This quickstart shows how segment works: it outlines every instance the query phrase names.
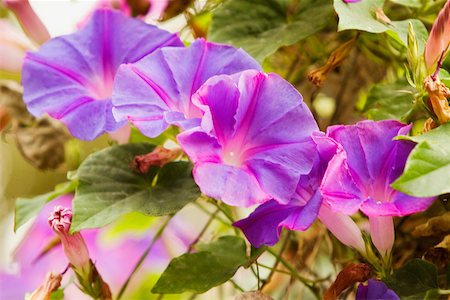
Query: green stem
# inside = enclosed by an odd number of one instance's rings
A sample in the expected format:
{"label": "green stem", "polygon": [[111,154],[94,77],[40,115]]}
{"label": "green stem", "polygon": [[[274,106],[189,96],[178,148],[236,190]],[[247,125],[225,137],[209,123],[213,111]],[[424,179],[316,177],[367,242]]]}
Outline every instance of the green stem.
{"label": "green stem", "polygon": [[188,253],[192,252],[193,248],[193,247],[201,238],[205,233],[208,228],[214,220],[216,216],[220,210],[218,209],[213,213],[212,213],[210,217],[198,235],[194,241],[190,244],[188,249],[187,252]]}
{"label": "green stem", "polygon": [[299,274],[297,270],[293,267],[284,259],[280,256],[273,250],[269,248],[268,247],[267,251],[280,261],[279,262],[291,272],[292,276],[301,282],[314,294],[317,299],[320,299],[320,294],[319,296],[317,289],[312,285],[315,282],[311,280],[304,277]]}
{"label": "green stem", "polygon": [[256,264],[260,267],[267,269],[272,270],[275,272],[281,273],[287,275],[294,276],[291,273],[283,270],[272,268],[274,267],[268,266],[260,263]]}
{"label": "green stem", "polygon": [[136,264],[133,270],[121,288],[119,293],[117,297],[117,300],[121,299],[125,291],[133,276],[137,271],[140,267],[150,252],[153,247],[162,235],[169,222],[173,216],[172,214],[169,218],[167,218],[158,230],[147,248],[141,256],[139,260]]}

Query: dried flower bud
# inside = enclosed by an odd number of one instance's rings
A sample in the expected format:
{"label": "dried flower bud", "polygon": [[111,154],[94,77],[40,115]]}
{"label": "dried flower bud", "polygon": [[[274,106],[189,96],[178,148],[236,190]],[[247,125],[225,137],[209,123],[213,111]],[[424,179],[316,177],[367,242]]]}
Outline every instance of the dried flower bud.
{"label": "dried flower bud", "polygon": [[330,72],[343,63],[343,62],[347,57],[353,48],[356,42],[356,38],[354,38],[341,45],[336,49],[332,52],[325,65],[317,69],[312,71],[308,74],[308,78],[313,84],[317,86],[321,86],[326,79],[329,72]]}
{"label": "dried flower bud", "polygon": [[450,107],[447,98],[450,98],[450,89],[445,86],[438,78],[433,79],[433,76],[428,76],[425,80],[424,84],[427,91],[429,95],[429,100],[431,104],[431,107],[441,125],[450,121]]}
{"label": "dried flower bud", "polygon": [[375,16],[377,20],[385,24],[391,24],[392,21],[386,16],[381,6],[375,10]]}
{"label": "dried flower bud", "polygon": [[70,228],[72,219],[72,212],[71,208],[65,208],[57,205],[49,218],[49,224],[53,231],[58,235],[61,240],[65,254],[69,261],[75,269],[80,270],[80,271],[89,269],[90,265],[90,260],[88,250],[84,240],[80,233],[76,233],[72,234],[69,233]]}
{"label": "dried flower bud", "polygon": [[48,272],[44,281],[31,295],[29,299],[32,300],[50,300],[52,292],[56,291],[61,285],[62,276],[63,275],[50,272],[49,273]]}
{"label": "dried flower bud", "polygon": [[261,291],[249,291],[251,292],[246,292],[236,296],[234,300],[273,300],[273,298],[260,292]]}
{"label": "dried flower bud", "polygon": [[140,155],[135,157],[133,163],[134,167],[141,173],[144,174],[148,172],[150,167],[154,166],[161,167],[177,158],[177,157],[181,155],[182,151],[180,148],[172,149],[171,150],[160,146],[157,146],[153,151],[149,153],[144,155]]}
{"label": "dried flower bud", "polygon": [[345,290],[353,285],[358,282],[363,282],[369,279],[371,272],[371,268],[368,264],[360,263],[359,264],[351,263],[342,270],[338,275],[336,279],[326,292],[324,296],[324,300],[333,300],[337,299],[340,294]]}
{"label": "dried flower bud", "polygon": [[47,29],[32,8],[28,0],[3,0],[3,4],[14,13],[21,24],[24,30],[28,37],[38,44],[41,44],[45,42],[50,39],[50,35]]}

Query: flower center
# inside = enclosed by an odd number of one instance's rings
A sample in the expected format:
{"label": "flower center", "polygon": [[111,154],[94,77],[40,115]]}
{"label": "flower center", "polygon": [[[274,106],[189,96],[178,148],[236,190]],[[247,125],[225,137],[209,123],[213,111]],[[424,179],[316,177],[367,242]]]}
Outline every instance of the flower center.
{"label": "flower center", "polygon": [[225,151],[223,155],[222,159],[225,164],[238,167],[242,164],[240,156],[236,151]]}

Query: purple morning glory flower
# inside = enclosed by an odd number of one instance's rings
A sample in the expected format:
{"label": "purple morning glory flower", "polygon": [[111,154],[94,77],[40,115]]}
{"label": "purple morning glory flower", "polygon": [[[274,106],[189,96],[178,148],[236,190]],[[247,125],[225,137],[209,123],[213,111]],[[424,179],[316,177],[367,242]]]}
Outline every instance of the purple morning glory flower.
{"label": "purple morning glory flower", "polygon": [[309,173],[301,176],[297,186],[296,192],[288,204],[284,205],[279,203],[275,200],[271,200],[261,205],[248,217],[232,224],[241,229],[253,246],[258,247],[264,245],[268,245],[272,246],[278,242],[282,228],[286,228],[292,230],[299,230],[303,231],[310,227],[318,215],[322,202],[322,197],[319,190],[319,186],[324,172],[329,161],[335,152],[336,145],[331,139],[327,139],[320,135],[315,135],[313,140],[310,141],[313,150],[309,155],[313,157],[313,167]]}
{"label": "purple morning glory flower", "polygon": [[346,3],[356,3],[362,1],[360,0],[342,0]]}
{"label": "purple morning glory flower", "polygon": [[333,210],[351,215],[359,210],[369,216],[402,216],[422,211],[430,206],[435,198],[418,198],[407,195],[391,188],[390,184],[402,174],[406,160],[415,144],[403,141],[393,141],[394,136],[408,134],[411,126],[393,120],[378,121],[363,121],[356,124],[347,126],[339,125],[328,128],[327,135],[342,145],[344,151],[338,151],[330,162],[322,183],[321,190],[324,197]]}
{"label": "purple morning glory flower", "polygon": [[80,30],[73,34],[55,38],[47,42],[36,52],[29,52],[25,58],[22,76],[22,83],[24,87],[24,99],[30,112],[37,117],[47,113],[51,116],[64,122],[74,137],[90,141],[105,132],[112,132],[123,126],[124,122],[118,122],[113,118],[111,98],[114,78],[116,71],[120,64],[134,62],[159,48],[166,46],[183,46],[177,35],[162,30],[138,20],[127,17],[120,12],[106,9],[100,9],[94,12],[89,22]]}
{"label": "purple morning glory flower", "polygon": [[366,250],[360,229],[349,216],[339,213],[333,213],[326,203],[323,203],[319,188],[324,173],[330,160],[340,146],[333,140],[324,136],[323,134],[317,133],[312,136],[314,142],[317,148],[310,155],[314,157],[314,161],[313,166],[309,174],[301,176],[297,188],[296,193],[287,205],[283,205],[274,200],[272,200],[259,206],[249,217],[234,223],[235,226],[241,229],[251,244],[256,247],[264,245],[272,246],[278,242],[282,228],[304,231],[309,228],[317,217],[321,220],[324,225],[343,243],[355,249],[364,254]]}
{"label": "purple morning glory flower", "polygon": [[121,121],[128,120],[136,126],[144,134],[150,137],[158,136],[172,123],[185,129],[197,126],[202,115],[202,111],[191,102],[191,97],[206,80],[215,75],[236,73],[248,69],[261,69],[258,63],[244,51],[230,46],[208,42],[202,39],[198,39],[187,48],[168,48],[161,49],[137,62],[123,65],[119,68],[113,94],[113,112],[116,120]]}
{"label": "purple morning glory flower", "polygon": [[368,279],[368,285],[360,284],[357,289],[356,296],[355,300],[400,300],[400,298],[393,290],[389,289],[384,282],[374,279]]}
{"label": "purple morning glory flower", "polygon": [[211,78],[193,95],[193,101],[204,113],[200,127],[193,128],[180,134],[178,140],[181,146],[194,163],[193,175],[202,192],[207,195],[221,200],[230,205],[246,207],[275,198],[280,203],[288,203],[294,193],[301,175],[308,174],[312,168],[314,147],[310,140],[310,135],[319,128],[307,106],[303,102],[301,96],[295,88],[276,74],[267,74],[254,70],[249,70],[230,76],[222,75]]}

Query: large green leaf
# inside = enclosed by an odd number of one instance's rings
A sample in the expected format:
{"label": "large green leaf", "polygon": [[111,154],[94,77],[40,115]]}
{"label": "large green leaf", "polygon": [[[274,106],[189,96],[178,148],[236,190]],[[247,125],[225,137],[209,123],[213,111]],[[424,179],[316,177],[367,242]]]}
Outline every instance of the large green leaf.
{"label": "large green leaf", "polygon": [[406,163],[405,171],[392,185],[395,189],[414,196],[421,197],[428,197],[435,196],[446,193],[450,193],[450,123],[447,123],[423,135],[410,137],[400,137],[409,140],[419,143],[411,153]]}
{"label": "large green leaf", "polygon": [[[231,44],[237,47],[241,47],[255,58],[261,62],[269,55],[273,53],[282,46],[291,45],[323,29],[332,18],[333,9],[330,0],[307,0],[297,1],[275,0],[229,0],[219,7],[213,12],[212,23],[208,37],[213,41]],[[300,4],[295,5],[296,2]]]}
{"label": "large green leaf", "polygon": [[152,290],[153,293],[166,294],[176,294],[186,292],[202,293],[229,280],[235,273],[239,267],[245,265],[249,259],[246,255],[246,246],[244,240],[238,237],[232,236],[225,236],[209,244],[200,245],[197,247],[200,251],[196,253],[190,253],[184,254],[172,260],[155,285]]}
{"label": "large green leaf", "polygon": [[141,174],[131,166],[135,156],[151,152],[155,146],[148,144],[128,144],[108,148],[89,156],[82,164],[77,172],[79,183],[73,203],[74,213],[71,230],[76,231],[87,228],[94,228],[103,226],[113,221],[124,214],[135,211],[152,216],[160,216],[175,213],[188,203],[197,199],[200,193],[191,175],[192,165],[188,162],[172,162],[161,168],[152,167],[147,174]]}
{"label": "large green leaf", "polygon": [[378,120],[391,119],[395,119],[399,120],[411,109],[413,101],[413,93],[414,91],[410,85],[404,80],[400,80],[393,83],[387,84],[378,84],[372,87],[369,92],[363,110],[367,114],[369,119]]}
{"label": "large green leaf", "polygon": [[429,296],[437,294],[434,292],[438,289],[437,274],[437,268],[432,264],[424,260],[418,259],[413,259],[406,264],[402,268],[395,272],[393,276],[389,277],[385,280],[387,285],[392,289],[403,299],[430,299]]}
{"label": "large green leaf", "polygon": [[379,33],[384,32],[388,29],[387,26],[376,18],[376,9],[382,9],[384,4],[385,0],[373,0],[367,1],[367,0],[354,3],[346,3],[341,0],[334,0],[334,8],[339,17],[338,29],[339,31],[352,29],[365,31],[375,33]]}
{"label": "large green leaf", "polygon": [[374,33],[381,33],[385,32],[402,44],[407,47],[408,24],[411,22],[419,44],[419,51],[423,53],[424,45],[428,36],[428,31],[422,22],[417,19],[410,19],[385,23],[377,18],[377,11],[382,14],[382,10],[385,0],[377,0],[363,1],[355,3],[346,3],[341,0],[334,0],[334,7],[339,17],[338,30],[359,30]]}

